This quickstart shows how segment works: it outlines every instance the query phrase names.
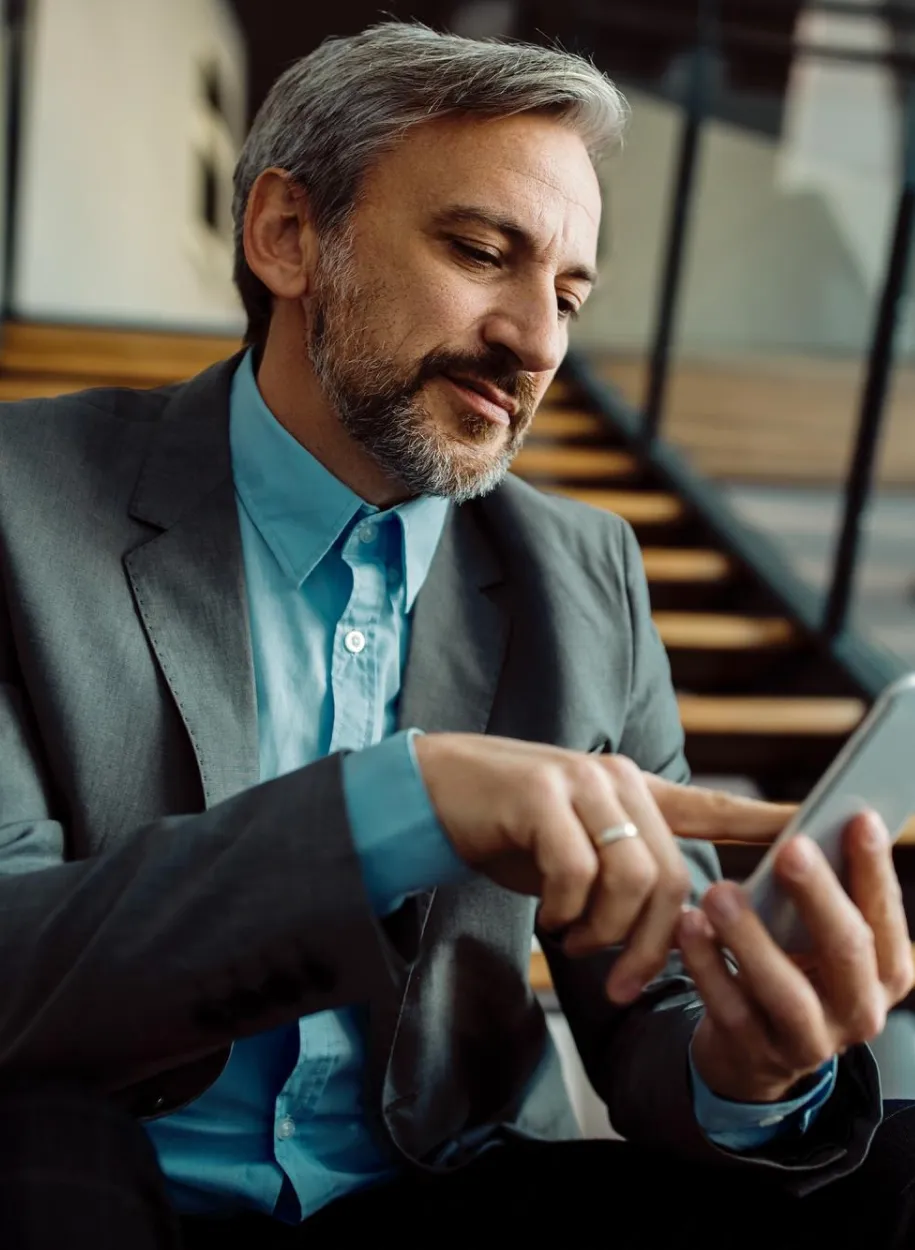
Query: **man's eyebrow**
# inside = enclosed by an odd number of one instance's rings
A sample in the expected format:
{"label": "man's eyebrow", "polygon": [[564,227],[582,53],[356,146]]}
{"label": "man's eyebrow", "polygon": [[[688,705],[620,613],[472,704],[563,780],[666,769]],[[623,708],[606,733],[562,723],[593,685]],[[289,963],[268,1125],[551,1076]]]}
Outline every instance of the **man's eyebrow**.
{"label": "man's eyebrow", "polygon": [[[529,233],[520,223],[509,217],[475,205],[452,205],[435,214],[433,221],[434,226],[443,226],[460,222],[469,222],[483,225],[499,232],[522,245],[530,250],[535,250],[535,241]],[[594,287],[598,282],[598,273],[592,266],[583,263],[573,265],[563,271],[563,276],[582,280]]]}

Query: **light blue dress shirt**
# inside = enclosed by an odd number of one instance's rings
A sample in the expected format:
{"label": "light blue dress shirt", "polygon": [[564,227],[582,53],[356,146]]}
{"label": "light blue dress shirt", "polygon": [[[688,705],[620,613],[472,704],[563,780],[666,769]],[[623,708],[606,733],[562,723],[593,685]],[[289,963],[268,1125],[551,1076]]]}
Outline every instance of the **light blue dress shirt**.
{"label": "light blue dress shirt", "polygon": [[[457,858],[434,813],[413,755],[412,732],[395,733],[398,703],[409,640],[411,610],[428,571],[446,519],[447,501],[423,497],[383,512],[365,503],[317,462],[273,417],[259,394],[249,352],[232,379],[230,441],[244,559],[256,686],[261,780],[277,777],[339,750],[350,750],[343,767],[345,800],[370,899],[380,915],[388,913],[404,895],[459,877],[468,871]],[[393,1174],[394,1163],[368,1131],[363,1100],[364,1022],[357,1009],[315,1013],[287,1026],[236,1043],[223,1076],[201,1097],[180,1111],[147,1124],[176,1206],[183,1213],[224,1213],[254,1209],[294,1223],[340,1196]],[[748,1149],[772,1137],[783,1124],[803,1129],[831,1088],[825,1081],[798,1103],[747,1108],[715,1098],[693,1071],[697,1115],[711,1138],[732,1149]]]}

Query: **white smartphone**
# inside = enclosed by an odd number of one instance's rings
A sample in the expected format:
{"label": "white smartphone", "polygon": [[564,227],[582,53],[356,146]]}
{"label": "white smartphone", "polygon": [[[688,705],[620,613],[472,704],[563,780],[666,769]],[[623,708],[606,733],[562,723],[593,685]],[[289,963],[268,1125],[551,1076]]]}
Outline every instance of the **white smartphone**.
{"label": "white smartphone", "polygon": [[881,815],[894,841],[915,809],[915,672],[894,682],[886,689],[744,885],[751,904],[779,945],[788,951],[801,953],[810,948],[809,935],[789,896],[782,890],[774,873],[774,859],[778,846],[801,831],[819,845],[839,877],[844,881],[843,832],[850,818],[868,808]]}

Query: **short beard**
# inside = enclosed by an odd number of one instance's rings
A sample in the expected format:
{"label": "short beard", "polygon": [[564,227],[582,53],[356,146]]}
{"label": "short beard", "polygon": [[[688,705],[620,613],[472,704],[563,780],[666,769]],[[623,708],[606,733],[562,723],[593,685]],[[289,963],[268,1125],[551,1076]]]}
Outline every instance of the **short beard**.
{"label": "short beard", "polygon": [[[409,495],[443,496],[459,503],[487,494],[501,483],[522,443],[534,411],[534,381],[503,356],[492,352],[484,358],[443,353],[426,356],[408,373],[370,343],[365,315],[376,303],[383,287],[358,283],[351,236],[345,228],[324,241],[316,281],[317,293],[308,334],[308,351],[317,379],[346,432],[370,454],[385,474],[400,483]],[[487,449],[505,430],[468,409],[461,417],[461,430],[466,442],[438,428],[417,395],[430,379],[444,373],[487,379],[517,400],[518,409],[499,453]]]}

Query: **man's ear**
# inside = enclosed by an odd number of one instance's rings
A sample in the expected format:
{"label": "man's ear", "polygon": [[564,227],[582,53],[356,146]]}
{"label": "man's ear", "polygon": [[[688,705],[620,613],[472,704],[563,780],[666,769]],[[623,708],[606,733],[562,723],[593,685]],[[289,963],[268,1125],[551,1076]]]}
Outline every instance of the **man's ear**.
{"label": "man's ear", "polygon": [[271,167],[260,174],[251,188],[246,208],[244,228],[244,251],[249,267],[275,297],[283,299],[300,299],[310,292],[318,253],[317,238],[310,216],[307,195],[294,185],[287,171]]}

